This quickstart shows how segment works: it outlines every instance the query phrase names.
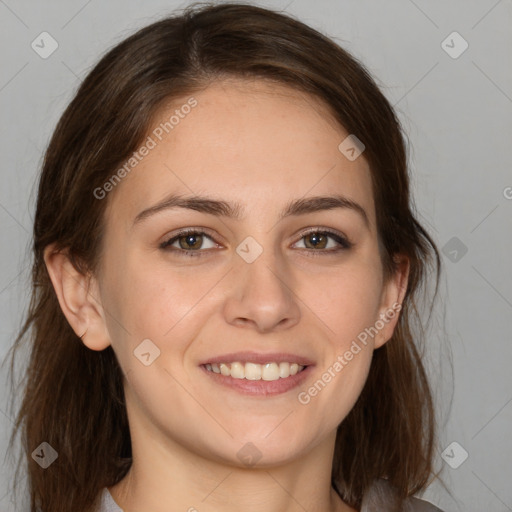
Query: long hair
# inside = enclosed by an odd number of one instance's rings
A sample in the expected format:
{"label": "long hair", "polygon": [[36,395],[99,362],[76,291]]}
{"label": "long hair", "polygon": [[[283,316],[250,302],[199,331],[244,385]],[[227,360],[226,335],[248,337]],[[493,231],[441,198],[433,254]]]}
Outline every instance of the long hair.
{"label": "long hair", "polygon": [[[86,512],[96,505],[101,489],[121,481],[131,466],[131,444],[124,397],[122,372],[111,347],[101,351],[90,351],[72,330],[61,309],[42,256],[49,243],[66,252],[75,268],[84,274],[98,270],[104,233],[104,213],[110,199],[100,200],[94,194],[139,147],[159,109],[167,102],[201,90],[216,80],[228,77],[269,80],[322,99],[342,127],[365,143],[364,157],[370,166],[381,257],[386,280],[396,270],[393,256],[404,253],[410,260],[409,282],[398,323],[391,339],[374,352],[368,379],[353,409],[338,427],[331,483],[348,505],[359,507],[363,495],[375,478],[387,477],[402,499],[425,488],[432,476],[436,428],[433,396],[421,357],[422,331],[413,329],[420,289],[428,281],[435,282],[434,304],[441,269],[438,248],[417,219],[410,193],[405,137],[394,110],[364,66],[332,40],[290,16],[269,9],[236,3],[193,4],[138,31],[108,51],[87,75],[61,117],[46,150],[39,181],[33,232],[32,292],[29,309],[12,348],[11,375],[17,350],[26,342],[30,353],[21,384],[22,397],[11,438],[21,434],[22,448],[17,470],[24,462],[30,494],[31,512]],[[58,459],[44,471],[30,454],[44,441],[58,452]]]}

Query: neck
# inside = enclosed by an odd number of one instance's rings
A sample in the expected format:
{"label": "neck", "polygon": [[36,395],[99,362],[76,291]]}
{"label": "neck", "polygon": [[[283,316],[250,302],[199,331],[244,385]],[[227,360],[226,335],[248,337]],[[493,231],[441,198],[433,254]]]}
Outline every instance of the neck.
{"label": "neck", "polygon": [[[243,467],[213,457],[208,458],[195,452],[193,447],[184,447],[148,424],[136,425],[130,422],[133,462],[128,474],[118,483],[109,489],[116,503],[126,512],[146,511],[155,512],[185,511],[192,512],[237,512],[242,509],[246,512],[295,512],[307,510],[319,510],[333,512],[356,512],[343,502],[331,486],[331,472],[335,433],[309,451],[291,461],[266,467]],[[149,436],[147,428],[154,428]]]}

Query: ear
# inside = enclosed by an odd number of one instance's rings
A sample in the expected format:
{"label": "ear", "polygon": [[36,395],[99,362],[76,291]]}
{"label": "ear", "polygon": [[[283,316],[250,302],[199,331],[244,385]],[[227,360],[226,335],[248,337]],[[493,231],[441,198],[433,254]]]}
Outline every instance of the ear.
{"label": "ear", "polygon": [[376,323],[376,327],[381,327],[378,332],[375,338],[374,348],[377,349],[386,343],[392,336],[396,325],[398,321],[403,302],[407,289],[410,266],[409,258],[404,255],[395,255],[394,259],[397,268],[394,274],[389,278],[387,283],[384,284],[381,299],[381,303],[379,313],[379,319]]}
{"label": "ear", "polygon": [[103,309],[100,302],[99,288],[94,277],[89,274],[85,275],[75,269],[66,252],[56,252],[52,243],[44,249],[44,260],[59,302],[60,306],[70,325],[79,337],[85,333],[82,337],[82,343],[92,350],[100,351],[108,347],[111,343],[106,324]]}

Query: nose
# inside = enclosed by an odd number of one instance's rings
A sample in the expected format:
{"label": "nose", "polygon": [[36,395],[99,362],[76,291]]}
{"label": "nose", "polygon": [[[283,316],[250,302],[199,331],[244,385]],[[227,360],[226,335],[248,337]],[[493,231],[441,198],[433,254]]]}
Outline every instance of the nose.
{"label": "nose", "polygon": [[287,329],[298,323],[300,319],[300,310],[297,297],[293,290],[294,286],[292,273],[283,261],[270,250],[264,250],[260,256],[250,264],[235,254],[235,262],[229,285],[229,290],[224,305],[224,315],[227,322],[235,326],[254,329],[262,333]]}

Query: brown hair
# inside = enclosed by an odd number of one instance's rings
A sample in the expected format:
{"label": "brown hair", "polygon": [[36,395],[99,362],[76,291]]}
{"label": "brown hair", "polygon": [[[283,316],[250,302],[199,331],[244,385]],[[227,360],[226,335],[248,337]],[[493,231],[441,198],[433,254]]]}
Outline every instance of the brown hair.
{"label": "brown hair", "polygon": [[[57,250],[66,251],[76,269],[94,274],[101,256],[104,212],[109,200],[99,201],[92,190],[103,185],[143,141],[159,108],[169,100],[191,94],[224,77],[272,80],[322,99],[342,127],[365,143],[364,156],[370,165],[382,260],[386,279],[395,271],[394,255],[401,253],[410,259],[409,281],[398,324],[391,339],[374,353],[369,376],[357,403],[338,428],[331,483],[350,506],[360,507],[362,497],[374,478],[387,477],[402,498],[424,489],[433,474],[433,459],[436,436],[432,394],[421,358],[422,329],[413,335],[413,318],[418,318],[417,295],[430,276],[429,266],[434,264],[435,300],[440,276],[440,257],[434,242],[416,219],[410,195],[406,148],[400,124],[391,106],[363,65],[329,38],[287,15],[255,6],[226,3],[187,6],[179,15],[168,17],[139,30],[106,53],[84,80],[60,119],[46,151],[39,182],[33,237],[32,294],[28,314],[12,348],[11,375],[16,353],[25,338],[29,341],[30,355],[23,385],[23,395],[12,436],[21,430],[23,455],[19,459],[27,464],[31,511],[86,512],[95,504],[102,487],[113,485],[123,478],[131,465],[131,444],[124,399],[122,372],[111,347],[99,352],[87,349],[71,328],[61,310],[43,259],[44,248],[55,242]],[[44,440],[58,451],[58,459],[44,471],[30,455]]]}

